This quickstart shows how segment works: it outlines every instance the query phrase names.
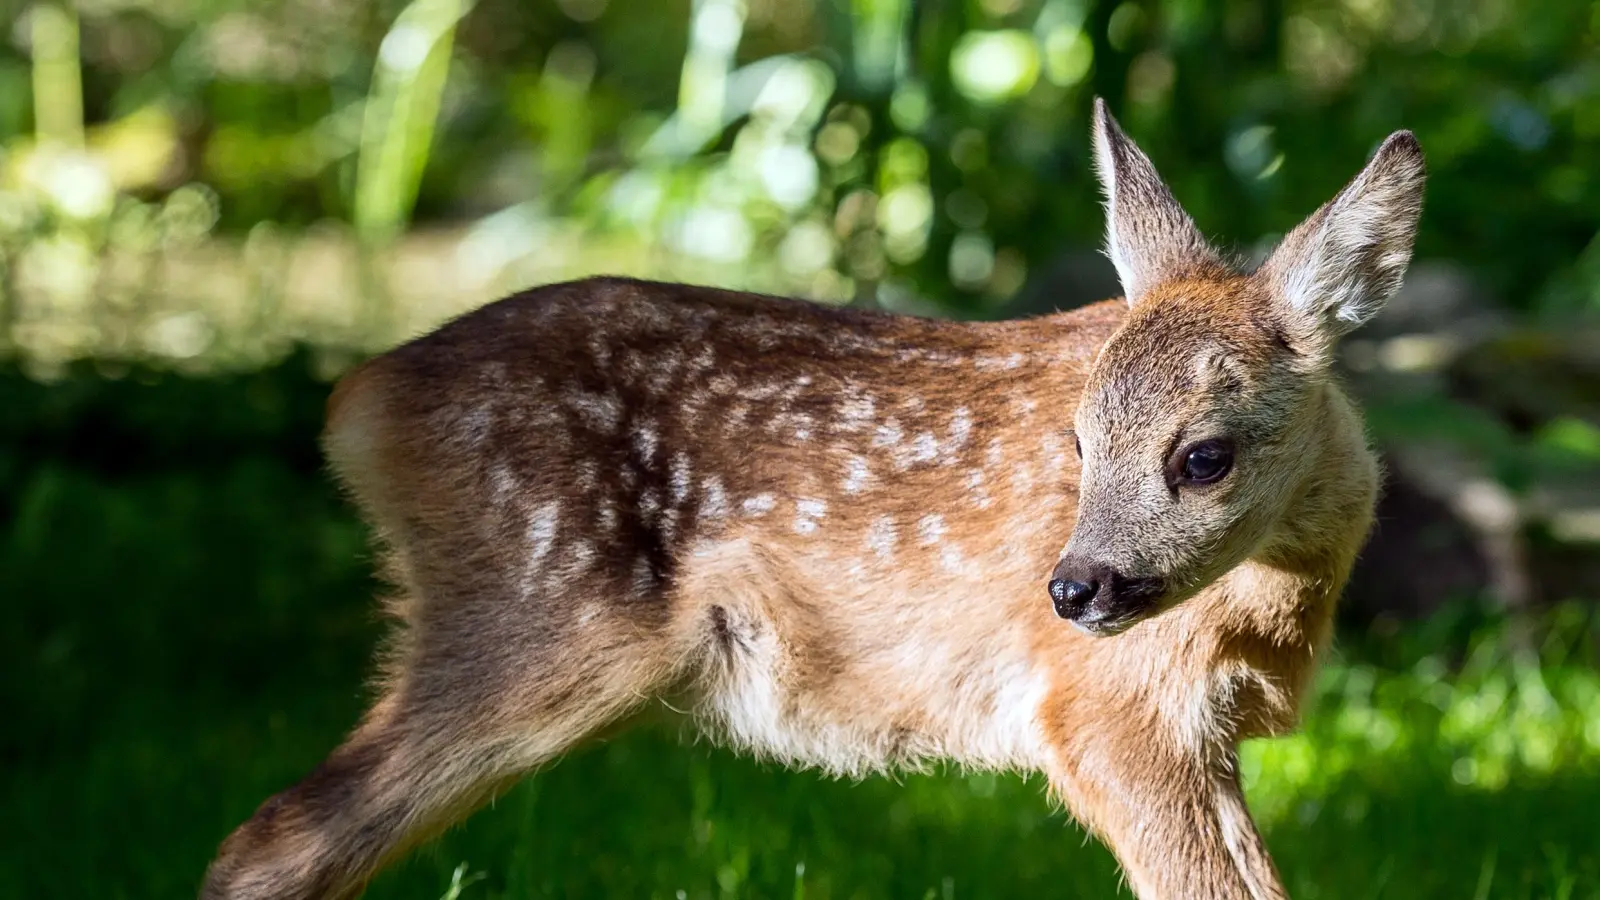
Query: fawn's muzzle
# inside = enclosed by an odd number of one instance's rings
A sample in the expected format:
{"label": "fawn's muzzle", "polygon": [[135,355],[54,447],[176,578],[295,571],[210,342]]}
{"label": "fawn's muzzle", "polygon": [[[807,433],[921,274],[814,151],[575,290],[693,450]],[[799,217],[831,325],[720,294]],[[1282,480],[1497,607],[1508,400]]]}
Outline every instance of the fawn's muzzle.
{"label": "fawn's muzzle", "polygon": [[1090,563],[1069,555],[1059,561],[1052,574],[1049,590],[1053,606],[1058,616],[1091,633],[1115,634],[1153,611],[1162,592],[1161,581],[1153,578],[1130,578],[1103,564]]}

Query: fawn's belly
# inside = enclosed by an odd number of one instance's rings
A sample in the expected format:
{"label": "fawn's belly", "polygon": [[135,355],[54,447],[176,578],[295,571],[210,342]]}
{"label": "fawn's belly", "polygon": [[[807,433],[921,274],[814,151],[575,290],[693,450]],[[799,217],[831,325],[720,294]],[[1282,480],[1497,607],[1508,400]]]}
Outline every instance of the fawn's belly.
{"label": "fawn's belly", "polygon": [[1044,763],[1038,713],[1049,679],[1030,656],[1025,624],[970,586],[945,586],[939,595],[900,596],[891,588],[854,592],[831,591],[826,582],[788,580],[763,561],[730,567],[714,579],[691,580],[685,604],[705,624],[698,715],[711,733],[736,747],[794,765],[817,767],[836,774],[856,774],[943,758],[978,768],[1036,768]]}

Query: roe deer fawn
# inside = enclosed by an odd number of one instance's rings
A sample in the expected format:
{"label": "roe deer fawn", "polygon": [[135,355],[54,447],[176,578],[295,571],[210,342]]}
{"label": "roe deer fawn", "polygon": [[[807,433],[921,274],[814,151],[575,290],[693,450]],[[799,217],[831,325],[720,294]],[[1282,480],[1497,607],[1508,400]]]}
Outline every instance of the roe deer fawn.
{"label": "roe deer fawn", "polygon": [[467,814],[495,791],[654,698],[687,695],[696,721],[731,745],[789,763],[855,774],[942,757],[974,766],[1042,771],[1072,813],[1110,846],[1139,898],[1282,898],[1285,893],[1242,797],[1234,760],[1239,740],[1292,728],[1300,696],[1328,638],[1336,599],[1371,524],[1379,473],[1358,412],[1330,373],[1335,339],[1371,317],[1402,281],[1421,208],[1424,160],[1410,133],[1394,133],[1353,181],[1295,230],[1255,272],[1238,271],[1211,249],[1142,153],[1096,100],[1092,136],[1108,214],[1108,247],[1127,297],[1021,322],[963,323],[890,316],[687,286],[604,278],[544,287],[485,306],[355,369],[332,392],[325,438],[327,456],[387,548],[399,628],[373,709],[309,777],[268,801],[223,844],[202,888],[204,898],[352,897],[381,864]]}

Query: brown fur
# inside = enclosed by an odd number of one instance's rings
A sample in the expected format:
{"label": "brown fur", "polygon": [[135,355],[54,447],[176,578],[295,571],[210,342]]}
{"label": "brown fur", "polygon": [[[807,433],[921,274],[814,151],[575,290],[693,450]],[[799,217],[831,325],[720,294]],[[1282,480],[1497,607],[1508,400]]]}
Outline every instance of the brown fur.
{"label": "brown fur", "polygon": [[[978,767],[1044,770],[1068,807],[1114,849],[1139,897],[1283,897],[1281,885],[1245,806],[1233,765],[1239,740],[1292,728],[1299,698],[1327,639],[1334,603],[1370,524],[1377,474],[1357,413],[1325,371],[1335,309],[1307,302],[1331,278],[1365,278],[1392,291],[1392,272],[1339,269],[1316,259],[1321,234],[1342,223],[1336,200],[1283,257],[1253,276],[1228,272],[1204,246],[1143,157],[1100,110],[1113,244],[1133,305],[1115,300],[1036,320],[981,324],[899,318],[701,288],[604,278],[542,288],[482,308],[360,367],[331,396],[325,444],[330,461],[389,549],[401,630],[386,662],[381,699],[343,746],[306,780],[270,800],[224,843],[201,892],[206,899],[349,897],[388,859],[465,814],[501,786],[656,697],[687,695],[702,726],[736,746],[793,764],[854,774],[944,757]],[[1044,584],[1071,537],[1070,551],[1159,577],[1169,586],[1153,610],[1112,637],[1090,636],[1053,616]],[[1179,432],[1224,428],[1239,442],[1238,472],[1203,492],[1164,488],[1160,468]],[[1381,152],[1374,165],[1421,176],[1414,143]],[[1374,213],[1406,234],[1415,224],[1415,203]]]}

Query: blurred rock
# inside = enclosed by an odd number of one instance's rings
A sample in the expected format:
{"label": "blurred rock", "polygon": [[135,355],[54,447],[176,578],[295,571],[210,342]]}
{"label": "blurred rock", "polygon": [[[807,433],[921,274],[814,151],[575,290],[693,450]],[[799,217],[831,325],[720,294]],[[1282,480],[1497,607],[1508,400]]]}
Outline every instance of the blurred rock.
{"label": "blurred rock", "polygon": [[1496,307],[1494,297],[1486,291],[1468,269],[1456,263],[1431,260],[1417,260],[1409,268],[1401,289],[1359,333],[1362,338],[1379,340],[1406,334],[1448,334],[1460,341],[1470,341],[1491,335],[1504,326],[1509,319]]}
{"label": "blurred rock", "polygon": [[1406,619],[1420,618],[1450,600],[1475,598],[1490,577],[1490,569],[1470,529],[1457,519],[1450,507],[1400,479],[1389,481],[1380,500],[1374,533],[1358,560],[1341,605],[1341,616],[1347,620],[1365,623],[1383,614]]}
{"label": "blurred rock", "polygon": [[1496,412],[1520,431],[1560,416],[1575,416],[1600,425],[1600,324],[1576,322],[1540,328],[1506,329],[1477,343],[1470,353],[1462,354],[1450,369],[1451,391],[1459,396],[1467,396]]}

